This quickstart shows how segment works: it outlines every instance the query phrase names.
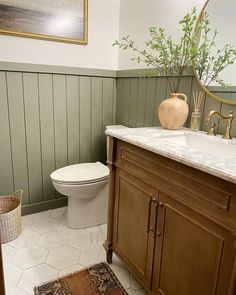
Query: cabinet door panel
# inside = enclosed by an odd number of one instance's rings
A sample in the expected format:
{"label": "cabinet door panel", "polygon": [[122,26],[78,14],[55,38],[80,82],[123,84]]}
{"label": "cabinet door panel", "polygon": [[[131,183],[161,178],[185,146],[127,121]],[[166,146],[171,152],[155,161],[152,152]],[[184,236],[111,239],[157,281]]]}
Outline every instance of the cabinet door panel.
{"label": "cabinet door panel", "polygon": [[164,207],[159,210],[157,231],[161,233],[161,236],[156,238],[157,242],[154,267],[153,288],[156,294],[177,295],[175,294],[188,295],[213,295],[220,294],[218,295],[228,294],[230,280],[235,254],[235,250],[231,241],[228,240],[229,232],[167,196],[160,192],[160,201],[164,203]]}
{"label": "cabinet door panel", "polygon": [[129,267],[132,270],[137,274],[140,280],[144,282],[146,286],[150,286],[151,278],[151,271],[154,246],[153,230],[155,225],[155,208],[152,203],[153,195],[155,191],[151,188],[137,179],[122,171],[117,174],[116,185],[117,185],[115,207],[115,216],[114,243],[113,247],[116,252],[125,262]]}

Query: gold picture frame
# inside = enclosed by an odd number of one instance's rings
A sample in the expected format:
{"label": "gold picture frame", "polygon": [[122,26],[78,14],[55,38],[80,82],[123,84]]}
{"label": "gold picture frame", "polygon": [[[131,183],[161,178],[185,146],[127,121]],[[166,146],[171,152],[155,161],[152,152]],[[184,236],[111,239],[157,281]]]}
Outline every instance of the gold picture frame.
{"label": "gold picture frame", "polygon": [[[0,34],[8,35],[52,41],[70,43],[81,44],[86,45],[88,42],[88,0],[59,0],[55,1],[45,0],[40,0],[29,2],[25,0],[0,0]],[[76,10],[77,5],[80,11]]]}

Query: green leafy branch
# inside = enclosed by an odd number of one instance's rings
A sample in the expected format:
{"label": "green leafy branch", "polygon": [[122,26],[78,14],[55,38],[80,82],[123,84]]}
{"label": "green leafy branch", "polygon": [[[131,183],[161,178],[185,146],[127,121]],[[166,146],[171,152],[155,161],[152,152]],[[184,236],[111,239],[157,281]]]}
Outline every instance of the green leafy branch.
{"label": "green leafy branch", "polygon": [[144,63],[148,67],[152,67],[147,76],[155,76],[166,75],[170,88],[172,92],[178,92],[181,80],[181,79],[187,72],[188,67],[190,67],[192,63],[192,59],[197,55],[197,35],[194,31],[197,19],[196,14],[196,8],[194,7],[191,12],[185,15],[183,19],[179,23],[182,28],[182,36],[179,43],[175,43],[172,38],[172,36],[166,35],[164,28],[158,28],[153,26],[149,28],[149,33],[150,39],[146,43],[146,49],[140,49],[136,46],[134,41],[130,39],[130,36],[123,37],[121,41],[116,40],[113,45],[123,49],[124,50],[131,50],[137,55],[130,60],[136,61],[138,63]]}

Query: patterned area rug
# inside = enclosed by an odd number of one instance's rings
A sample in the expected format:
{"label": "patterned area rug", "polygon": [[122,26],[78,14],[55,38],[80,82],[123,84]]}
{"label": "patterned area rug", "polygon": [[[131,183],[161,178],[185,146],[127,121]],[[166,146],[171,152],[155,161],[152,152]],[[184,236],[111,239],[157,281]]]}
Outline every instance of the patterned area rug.
{"label": "patterned area rug", "polygon": [[80,271],[51,282],[42,285],[35,288],[35,295],[83,295],[108,294],[117,295],[122,294],[126,295],[128,294],[118,280],[113,272],[110,268],[106,263],[100,263]]}

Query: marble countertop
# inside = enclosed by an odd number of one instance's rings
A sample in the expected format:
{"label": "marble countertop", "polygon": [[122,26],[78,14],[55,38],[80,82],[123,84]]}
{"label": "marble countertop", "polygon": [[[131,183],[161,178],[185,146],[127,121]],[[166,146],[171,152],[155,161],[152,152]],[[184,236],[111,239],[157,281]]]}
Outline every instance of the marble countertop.
{"label": "marble countertop", "polygon": [[[162,129],[161,127],[129,128],[123,128],[112,126],[113,128],[106,130],[105,134],[117,138],[158,154],[195,168],[234,183],[236,184],[236,139],[229,140],[223,139],[221,135],[212,137],[201,131],[196,132],[185,128],[175,131]],[[200,148],[192,144],[185,143],[178,139],[186,135],[189,136],[190,142],[193,140],[194,144],[199,145]],[[201,142],[207,142],[206,150],[201,148]],[[168,141],[168,138],[173,138],[177,138],[177,141]]]}

